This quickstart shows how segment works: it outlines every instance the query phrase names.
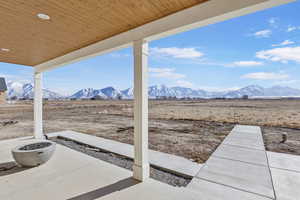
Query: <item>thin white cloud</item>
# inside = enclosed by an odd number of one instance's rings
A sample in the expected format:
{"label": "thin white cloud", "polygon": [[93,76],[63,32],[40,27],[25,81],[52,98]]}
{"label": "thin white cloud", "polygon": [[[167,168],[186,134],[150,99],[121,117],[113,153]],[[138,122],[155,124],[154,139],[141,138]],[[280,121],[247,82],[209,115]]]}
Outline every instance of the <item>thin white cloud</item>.
{"label": "thin white cloud", "polygon": [[194,86],[193,83],[190,82],[185,80],[177,80],[176,82],[177,86],[191,88]]}
{"label": "thin white cloud", "polygon": [[258,80],[284,80],[289,78],[289,75],[284,73],[280,73],[266,72],[254,72],[256,73],[251,73],[243,75],[242,78]]}
{"label": "thin white cloud", "polygon": [[17,81],[23,83],[28,83],[32,81],[26,76],[23,77],[23,76],[8,74],[0,74],[0,77],[2,77],[6,79],[6,82],[13,81]]}
{"label": "thin white cloud", "polygon": [[260,38],[266,38],[271,36],[272,32],[271,30],[267,29],[259,31],[258,31],[253,34],[255,37]]}
{"label": "thin white cloud", "polygon": [[296,46],[298,47],[289,47],[275,48],[273,49],[260,51],[256,53],[256,57],[259,58],[276,62],[288,63],[286,62],[290,61],[294,61],[300,63],[300,46]]}
{"label": "thin white cloud", "polygon": [[16,78],[16,76],[8,74],[0,74],[0,77],[2,77],[6,79]]}
{"label": "thin white cloud", "polygon": [[150,75],[151,77],[160,78],[176,79],[180,79],[185,78],[185,75],[183,74],[177,73],[176,74],[175,69],[171,68],[149,68]]}
{"label": "thin white cloud", "polygon": [[204,54],[196,49],[197,48],[181,48],[175,47],[163,48],[155,47],[150,49],[151,53],[155,55],[172,57],[173,58],[199,58],[203,56]]}
{"label": "thin white cloud", "polygon": [[227,88],[219,87],[203,86],[202,85],[199,89],[205,90],[211,92],[225,92],[237,90],[241,88],[242,87],[236,87],[238,86],[234,87],[231,87]]}
{"label": "thin white cloud", "polygon": [[292,26],[288,26],[287,31],[287,32],[291,32],[296,30],[299,29],[300,29],[300,27]]}
{"label": "thin white cloud", "polygon": [[261,66],[265,63],[262,62],[252,61],[237,61],[233,63],[232,66],[241,67],[248,67],[257,66]]}
{"label": "thin white cloud", "polygon": [[185,80],[186,76],[184,74],[176,73],[174,68],[149,68],[150,77],[158,78],[169,79],[174,80],[172,82],[174,81],[175,85],[178,86],[184,87],[191,88],[195,85],[189,81]]}
{"label": "thin white cloud", "polygon": [[268,20],[269,25],[274,28],[278,28],[279,24],[279,18],[275,17],[271,18]]}
{"label": "thin white cloud", "polygon": [[283,80],[275,82],[275,84],[280,84],[281,85],[286,84],[290,84],[299,83],[300,81],[300,80]]}
{"label": "thin white cloud", "polygon": [[272,46],[276,47],[277,46],[284,46],[296,43],[294,41],[286,40],[278,44],[273,44]]}

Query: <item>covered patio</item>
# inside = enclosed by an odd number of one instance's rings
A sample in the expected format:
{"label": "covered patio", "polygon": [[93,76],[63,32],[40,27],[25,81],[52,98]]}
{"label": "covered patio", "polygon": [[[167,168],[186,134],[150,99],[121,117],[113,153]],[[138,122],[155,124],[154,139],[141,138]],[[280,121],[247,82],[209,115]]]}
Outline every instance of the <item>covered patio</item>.
{"label": "covered patio", "polygon": [[[85,59],[123,48],[133,46],[134,67],[134,159],[133,174],[129,171],[79,153],[59,145],[53,158],[46,164],[39,167],[17,172],[0,179],[1,190],[0,195],[1,199],[126,199],[135,199],[139,195],[144,199],[201,199],[200,195],[188,190],[172,187],[149,178],[148,137],[148,101],[147,84],[148,67],[147,60],[149,55],[148,48],[148,43],[157,39],[251,13],[293,1],[294,0],[233,0],[229,1],[211,0],[191,0],[137,1],[133,0],[127,1],[62,1],[55,0],[47,1],[38,1],[30,0],[25,2],[21,1],[1,1],[0,14],[1,31],[0,40],[0,62],[11,63],[34,67],[34,139],[44,139],[43,128],[43,114],[42,73]],[[9,150],[15,145],[33,140],[29,138],[0,141],[0,163],[13,162]],[[241,194],[242,199],[267,199],[263,197]],[[209,193],[202,199],[216,199],[213,193]]]}

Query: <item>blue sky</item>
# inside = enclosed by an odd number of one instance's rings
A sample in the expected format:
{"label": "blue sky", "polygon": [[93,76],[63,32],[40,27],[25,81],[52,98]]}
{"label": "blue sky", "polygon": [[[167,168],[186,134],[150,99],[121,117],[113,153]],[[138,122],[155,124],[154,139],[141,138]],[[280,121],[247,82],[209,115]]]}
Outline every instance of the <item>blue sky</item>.
{"label": "blue sky", "polygon": [[[254,84],[269,87],[275,85],[283,85],[300,89],[300,1],[230,20],[150,42],[149,71],[149,85],[164,84],[168,86],[180,86],[213,90],[219,90],[232,89]],[[132,47],[83,61],[60,68],[44,74],[44,86],[55,91],[70,94],[79,89],[91,87],[98,88],[113,86],[119,89],[124,89],[133,86],[133,66]],[[8,80],[31,81],[33,70],[29,67],[0,63],[0,76],[5,76]]]}

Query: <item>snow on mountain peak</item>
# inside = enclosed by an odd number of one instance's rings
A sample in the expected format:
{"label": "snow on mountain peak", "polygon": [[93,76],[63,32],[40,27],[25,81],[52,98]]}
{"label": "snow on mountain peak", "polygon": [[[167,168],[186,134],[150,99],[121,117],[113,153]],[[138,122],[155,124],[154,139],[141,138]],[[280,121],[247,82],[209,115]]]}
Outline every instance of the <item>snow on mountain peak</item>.
{"label": "snow on mountain peak", "polygon": [[[9,99],[15,98],[18,99],[32,99],[34,96],[34,88],[33,83],[24,83],[13,81],[9,81],[7,84],[8,90],[7,94]],[[63,98],[63,96],[55,92],[51,91],[47,89],[43,89],[43,96],[44,98],[53,99],[58,99]]]}
{"label": "snow on mountain peak", "polygon": [[[280,86],[276,86],[269,88],[265,88],[258,85],[250,85],[239,89],[226,91],[216,92],[207,91],[199,89],[198,90],[189,88],[182,87],[176,86],[178,87],[168,87],[164,85],[153,85],[148,87],[148,94],[149,98],[168,97],[186,98],[184,97],[193,98],[224,98],[222,97],[229,98],[240,98],[246,95],[250,97],[267,97],[296,96],[300,96],[300,90],[287,87]],[[107,87],[96,91],[100,91],[104,95],[103,98],[108,99],[114,99],[120,96],[125,99],[133,99],[133,88],[130,88],[120,91],[112,87]],[[73,97],[80,98],[87,98],[79,92],[78,92],[71,96]],[[89,96],[90,98],[94,96]]]}

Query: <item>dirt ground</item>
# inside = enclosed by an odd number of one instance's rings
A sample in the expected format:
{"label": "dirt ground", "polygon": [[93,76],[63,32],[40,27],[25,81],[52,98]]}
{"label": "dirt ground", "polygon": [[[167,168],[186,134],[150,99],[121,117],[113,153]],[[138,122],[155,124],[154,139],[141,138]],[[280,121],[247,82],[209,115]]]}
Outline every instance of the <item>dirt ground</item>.
{"label": "dirt ground", "polygon": [[[283,152],[300,155],[300,101],[296,100],[200,100],[196,101],[150,101],[149,106],[149,147],[152,149],[185,157],[200,163],[205,162],[234,126],[236,123],[241,124],[258,125],[262,127],[266,148],[271,151],[279,152]],[[133,101],[46,101],[44,107],[44,130],[46,133],[64,130],[71,130],[115,140],[131,144],[133,143]],[[29,135],[33,135],[33,113],[32,102],[28,101],[22,101],[0,107],[0,139],[4,139]],[[287,133],[289,139],[284,143],[279,143],[282,139],[282,133]]]}

